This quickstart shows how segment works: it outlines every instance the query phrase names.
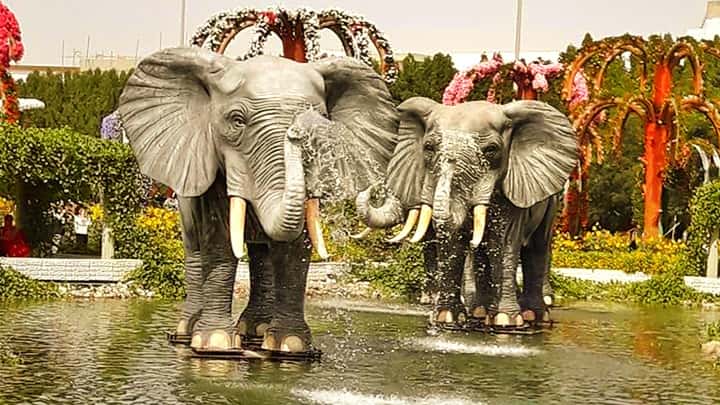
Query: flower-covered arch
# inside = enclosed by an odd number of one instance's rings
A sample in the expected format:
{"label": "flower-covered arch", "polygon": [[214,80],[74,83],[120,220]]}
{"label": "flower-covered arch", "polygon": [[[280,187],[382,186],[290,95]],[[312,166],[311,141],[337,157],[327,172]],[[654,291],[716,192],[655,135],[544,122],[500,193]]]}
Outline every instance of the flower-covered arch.
{"label": "flower-covered arch", "polygon": [[239,58],[244,59],[262,54],[267,38],[273,33],[281,39],[283,46],[283,56],[301,62],[313,61],[321,58],[318,32],[323,29],[329,29],[339,38],[347,55],[361,60],[371,66],[370,43],[376,48],[380,56],[380,68],[387,82],[392,82],[397,78],[398,70],[390,44],[377,27],[360,16],[352,15],[336,9],[325,10],[318,12],[305,8],[290,10],[277,7],[266,9],[241,8],[216,14],[200,27],[191,39],[191,44],[223,54],[237,34],[246,29],[254,28],[254,35],[248,52]]}
{"label": "flower-covered arch", "polygon": [[18,121],[20,114],[15,84],[8,70],[11,61],[19,61],[22,57],[24,52],[19,25],[15,16],[4,4],[0,3],[0,107],[0,121],[10,122],[13,123]]}
{"label": "flower-covered arch", "polygon": [[538,94],[547,92],[549,88],[548,80],[562,76],[563,64],[541,61],[534,61],[530,63],[521,60],[505,64],[500,54],[495,53],[490,60],[485,55],[478,64],[466,70],[457,73],[446,88],[443,97],[443,103],[447,105],[453,105],[464,102],[472,90],[479,81],[492,77],[492,81],[486,97],[487,101],[494,102],[497,88],[500,83],[507,80],[513,81],[517,88],[515,99],[534,100],[538,98]]}

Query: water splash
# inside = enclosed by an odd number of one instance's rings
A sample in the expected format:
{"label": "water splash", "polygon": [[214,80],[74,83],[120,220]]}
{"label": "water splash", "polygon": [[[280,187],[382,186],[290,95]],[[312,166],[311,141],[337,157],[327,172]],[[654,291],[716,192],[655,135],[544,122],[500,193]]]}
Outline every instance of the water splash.
{"label": "water splash", "polygon": [[385,304],[381,306],[375,305],[368,303],[362,303],[357,301],[329,299],[315,303],[314,305],[320,308],[333,309],[339,309],[357,312],[376,313],[397,315],[410,316],[427,316],[428,310],[406,307],[389,305]]}
{"label": "water splash", "polygon": [[434,397],[407,397],[366,394],[348,390],[293,390],[292,394],[317,404],[348,405],[364,404],[371,405],[435,405],[456,404],[460,405],[469,404],[482,404],[482,402],[468,400],[463,398],[432,396]]}
{"label": "water splash", "polygon": [[417,338],[411,339],[406,342],[406,346],[412,349],[448,353],[478,354],[483,356],[504,357],[526,357],[540,355],[540,350],[519,345],[478,344],[471,344],[439,338],[426,337],[424,338]]}

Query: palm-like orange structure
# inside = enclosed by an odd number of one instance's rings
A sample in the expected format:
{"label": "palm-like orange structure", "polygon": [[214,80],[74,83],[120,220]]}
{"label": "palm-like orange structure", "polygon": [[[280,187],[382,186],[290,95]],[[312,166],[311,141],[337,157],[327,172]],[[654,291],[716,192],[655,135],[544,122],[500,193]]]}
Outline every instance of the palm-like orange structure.
{"label": "palm-like orange structure", "polygon": [[255,34],[248,53],[240,58],[246,58],[262,54],[264,45],[269,35],[276,34],[283,43],[283,56],[301,62],[313,61],[321,57],[318,32],[323,29],[329,29],[340,39],[346,55],[358,58],[371,65],[369,47],[372,42],[380,57],[380,67],[387,81],[393,81],[397,76],[398,68],[388,41],[374,25],[360,16],[348,14],[335,8],[318,12],[308,9],[287,10],[282,8],[259,9],[243,8],[220,13],[210,18],[196,33],[191,40],[192,45],[204,47],[216,52],[225,53],[228,46],[238,33],[246,29],[255,28]]}
{"label": "palm-like orange structure", "polygon": [[[617,109],[617,119],[613,123],[614,128],[613,147],[618,148],[622,139],[623,127],[629,116],[635,113],[644,123],[644,151],[642,159],[645,169],[643,190],[644,198],[644,237],[658,237],[662,198],[663,176],[669,159],[686,147],[679,137],[677,118],[680,111],[696,110],[707,116],[720,138],[720,118],[717,105],[704,95],[702,59],[709,55],[720,57],[720,52],[713,42],[699,43],[690,38],[681,38],[668,45],[660,40],[646,40],[640,37],[627,35],[619,37],[613,37],[587,44],[580,49],[576,58],[566,70],[562,94],[564,101],[570,102],[575,75],[581,71],[594,71],[594,76],[589,78],[591,83],[589,100],[571,108],[571,114],[583,152],[583,173],[587,173],[593,147],[598,155],[602,156],[602,140],[592,126],[602,112],[612,108]],[[638,73],[639,88],[628,92],[622,97],[603,96],[603,84],[610,64],[628,52],[639,68],[630,70]],[[692,93],[678,97],[673,91],[673,72],[684,59],[690,65],[692,72]],[[585,174],[575,177],[582,181]]]}

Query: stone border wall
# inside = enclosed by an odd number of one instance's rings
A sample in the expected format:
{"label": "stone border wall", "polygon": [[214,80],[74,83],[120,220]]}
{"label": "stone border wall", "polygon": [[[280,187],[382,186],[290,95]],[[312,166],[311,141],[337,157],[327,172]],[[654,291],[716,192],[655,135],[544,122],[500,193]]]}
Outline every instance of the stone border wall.
{"label": "stone border wall", "polygon": [[10,258],[0,257],[0,265],[10,267],[25,275],[34,279],[45,281],[73,282],[114,283],[122,281],[126,273],[142,265],[142,260],[129,259],[125,260],[113,259],[106,260],[102,259],[52,258]]}

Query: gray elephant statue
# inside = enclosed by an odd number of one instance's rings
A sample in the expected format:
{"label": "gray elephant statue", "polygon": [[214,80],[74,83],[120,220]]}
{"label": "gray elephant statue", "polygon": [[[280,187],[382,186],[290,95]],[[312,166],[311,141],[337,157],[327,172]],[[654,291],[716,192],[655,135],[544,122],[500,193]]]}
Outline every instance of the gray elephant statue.
{"label": "gray elephant statue", "polygon": [[[408,237],[417,223],[411,242],[427,241],[424,250],[425,265],[434,295],[434,309],[431,321],[439,326],[456,327],[473,320],[495,327],[524,328],[546,316],[546,303],[543,297],[543,286],[549,272],[553,221],[564,185],[578,158],[578,148],[571,124],[564,115],[546,103],[535,101],[517,101],[502,106],[482,101],[446,106],[426,98],[414,97],[398,106],[401,113],[398,143],[388,167],[387,180],[388,195],[378,202],[371,188],[359,194],[356,201],[359,213],[371,228],[388,228],[407,219],[401,231],[391,242],[398,242]],[[476,293],[468,313],[461,299],[465,256],[470,258],[475,276]],[[523,272],[523,291],[517,287],[516,278],[519,261]]]}
{"label": "gray elephant statue", "polygon": [[[372,181],[372,169],[383,173],[394,150],[399,118],[383,80],[369,67],[351,58],[332,58],[313,63],[300,63],[279,57],[261,56],[242,62],[198,48],[178,48],[159,51],[140,62],[121,95],[119,111],[125,131],[143,173],[174,189],[179,199],[185,255],[187,295],[176,330],[177,336],[186,336],[195,351],[236,351],[249,341],[261,342],[264,350],[307,354],[312,348],[311,333],[304,316],[304,297],[312,244],[321,256],[327,256],[319,222],[319,202],[330,188],[342,187],[353,198]],[[245,244],[249,261],[250,289],[248,305],[235,322],[230,315],[238,258],[244,255]],[[341,145],[352,155],[325,162],[310,151],[326,148]]]}

